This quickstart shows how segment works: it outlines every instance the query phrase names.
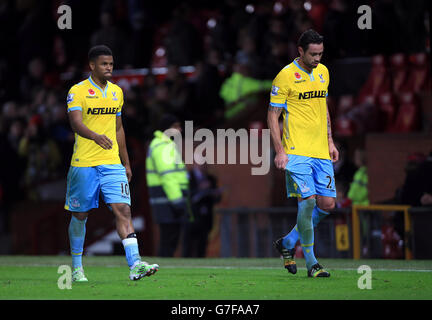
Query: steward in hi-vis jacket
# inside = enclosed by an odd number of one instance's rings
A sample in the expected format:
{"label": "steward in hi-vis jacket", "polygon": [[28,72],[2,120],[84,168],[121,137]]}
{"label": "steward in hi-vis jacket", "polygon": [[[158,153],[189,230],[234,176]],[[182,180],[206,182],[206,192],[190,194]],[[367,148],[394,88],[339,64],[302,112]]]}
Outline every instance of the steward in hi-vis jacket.
{"label": "steward in hi-vis jacket", "polygon": [[152,214],[155,221],[159,226],[160,236],[159,249],[158,256],[173,256],[178,244],[183,223],[193,218],[190,210],[188,173],[174,142],[163,131],[168,129],[173,130],[178,130],[178,135],[181,131],[180,123],[176,117],[172,115],[165,115],[162,119],[158,129],[154,133],[154,137],[150,144],[147,152],[146,165],[146,175],[149,194],[149,200],[152,210]]}

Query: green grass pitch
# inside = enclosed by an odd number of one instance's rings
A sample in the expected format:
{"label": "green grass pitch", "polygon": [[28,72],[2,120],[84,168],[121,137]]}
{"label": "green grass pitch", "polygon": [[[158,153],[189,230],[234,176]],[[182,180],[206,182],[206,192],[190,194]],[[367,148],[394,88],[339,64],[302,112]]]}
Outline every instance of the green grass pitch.
{"label": "green grass pitch", "polygon": [[[292,275],[282,268],[282,260],[278,258],[217,258],[195,259],[143,257],[147,262],[160,264],[160,270],[156,275],[136,281],[129,281],[126,262],[124,256],[83,257],[84,266],[89,283],[73,283],[71,289],[59,289],[57,280],[63,275],[58,272],[60,265],[70,265],[70,256],[0,256],[0,299],[37,300],[94,300],[121,300],[125,299],[160,300],[307,300],[311,299],[354,300],[362,299],[371,300],[428,300],[432,299],[432,261],[372,260],[320,259],[320,263],[332,274],[330,278],[313,279],[307,277],[304,260],[298,259],[298,271],[296,275]],[[357,272],[360,265],[369,265],[372,271],[371,281],[372,289],[358,289],[358,280],[363,275]]]}

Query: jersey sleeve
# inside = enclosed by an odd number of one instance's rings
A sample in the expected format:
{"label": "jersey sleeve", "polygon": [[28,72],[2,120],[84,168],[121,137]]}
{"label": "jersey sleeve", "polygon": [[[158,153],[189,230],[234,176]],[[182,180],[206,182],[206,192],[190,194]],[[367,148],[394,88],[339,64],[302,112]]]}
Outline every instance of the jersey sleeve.
{"label": "jersey sleeve", "polygon": [[327,91],[326,96],[327,98],[329,94],[328,87],[329,89],[330,77],[329,72],[327,67],[325,67],[325,74],[327,82],[327,89],[326,87]]}
{"label": "jersey sleeve", "polygon": [[289,83],[284,72],[280,72],[273,81],[270,96],[270,106],[275,107],[287,108],[286,107],[286,101],[290,90],[288,84]]}
{"label": "jersey sleeve", "polygon": [[78,110],[82,111],[83,107],[83,100],[81,95],[80,92],[76,86],[73,86],[68,93],[67,98],[67,112]]}
{"label": "jersey sleeve", "polygon": [[119,91],[120,95],[119,108],[119,110],[116,115],[117,116],[121,116],[123,106],[124,102],[124,98],[123,91],[120,87]]}

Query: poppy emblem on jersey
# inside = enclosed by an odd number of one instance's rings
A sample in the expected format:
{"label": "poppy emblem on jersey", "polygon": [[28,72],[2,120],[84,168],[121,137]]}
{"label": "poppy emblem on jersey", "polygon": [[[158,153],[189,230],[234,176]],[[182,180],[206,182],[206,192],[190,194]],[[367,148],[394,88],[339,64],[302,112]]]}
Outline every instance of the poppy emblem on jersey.
{"label": "poppy emblem on jersey", "polygon": [[111,100],[116,101],[119,99],[116,97],[116,92],[113,91],[112,93],[113,97],[114,98]]}
{"label": "poppy emblem on jersey", "polygon": [[300,74],[297,72],[295,72],[295,75],[296,79],[300,80],[302,78]]}
{"label": "poppy emblem on jersey", "polygon": [[90,88],[88,91],[91,96],[95,95],[95,91],[94,90]]}

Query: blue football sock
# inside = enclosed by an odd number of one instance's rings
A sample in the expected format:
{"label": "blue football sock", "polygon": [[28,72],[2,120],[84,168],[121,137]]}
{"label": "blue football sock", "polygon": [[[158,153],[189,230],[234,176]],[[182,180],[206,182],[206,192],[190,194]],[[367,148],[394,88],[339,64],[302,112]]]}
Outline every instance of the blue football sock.
{"label": "blue football sock", "polygon": [[317,225],[318,225],[320,221],[329,215],[329,212],[327,212],[321,209],[317,206],[315,206],[313,210],[312,218],[313,222],[314,229]]}
{"label": "blue football sock", "polygon": [[[284,237],[282,243],[285,248],[290,249],[294,248],[296,244],[299,237],[297,224],[295,225],[293,229]],[[316,205],[315,206],[312,215],[313,227],[315,228],[318,224],[324,217],[328,216],[329,213],[321,209]]]}
{"label": "blue football sock", "polygon": [[126,256],[127,263],[130,268],[134,265],[134,263],[141,260],[139,253],[137,238],[133,237],[131,238],[126,238],[122,240],[122,244],[123,244]]}
{"label": "blue football sock", "polygon": [[86,229],[85,225],[88,218],[81,220],[77,219],[76,217],[72,215],[68,230],[70,246],[71,253],[72,259],[72,268],[74,269],[78,267],[82,267],[82,257],[85,237]]}
{"label": "blue football sock", "polygon": [[314,208],[316,204],[316,199],[310,199],[304,200],[298,203],[298,207],[297,224],[300,241],[306,262],[307,269],[310,269],[312,265],[318,263],[315,257],[313,248],[314,244],[314,231],[312,217],[312,213]]}
{"label": "blue football sock", "polygon": [[299,237],[297,223],[292,230],[283,238],[282,243],[283,246],[288,249],[293,249]]}

